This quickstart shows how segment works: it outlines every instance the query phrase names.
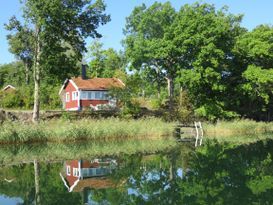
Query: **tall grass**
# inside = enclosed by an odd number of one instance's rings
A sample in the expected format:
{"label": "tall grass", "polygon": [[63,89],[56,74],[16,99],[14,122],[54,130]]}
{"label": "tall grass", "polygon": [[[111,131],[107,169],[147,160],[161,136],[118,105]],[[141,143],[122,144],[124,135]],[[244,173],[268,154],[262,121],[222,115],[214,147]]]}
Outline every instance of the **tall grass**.
{"label": "tall grass", "polygon": [[93,119],[86,119],[74,121],[59,120],[55,120],[43,122],[38,125],[18,123],[6,123],[0,126],[0,144],[11,143],[43,142],[73,142],[81,140],[112,140],[117,139],[140,138],[148,138],[146,137],[154,138],[162,136],[171,136],[174,128],[174,123],[166,123],[159,119],[154,118],[134,120],[123,120],[115,118],[111,118],[107,119],[101,119],[97,120]]}
{"label": "tall grass", "polygon": [[215,124],[210,124],[206,123],[203,125],[205,134],[205,138],[210,139],[216,139],[219,141],[223,141],[235,143],[240,144],[246,144],[266,139],[273,138],[273,123],[259,122],[257,122],[249,120],[238,120],[236,121],[220,121]]}
{"label": "tall grass", "polygon": [[99,141],[79,143],[63,143],[59,144],[53,143],[47,143],[35,145],[36,144],[28,144],[14,145],[2,146],[0,150],[0,166],[3,165],[23,163],[29,163],[35,159],[41,161],[59,161],[77,159],[86,159],[104,156],[117,156],[121,154],[149,153],[154,153],[162,151],[176,146],[176,142],[174,138],[168,138],[163,137],[155,140],[151,139],[143,139],[139,140],[135,139],[120,140],[105,142]]}

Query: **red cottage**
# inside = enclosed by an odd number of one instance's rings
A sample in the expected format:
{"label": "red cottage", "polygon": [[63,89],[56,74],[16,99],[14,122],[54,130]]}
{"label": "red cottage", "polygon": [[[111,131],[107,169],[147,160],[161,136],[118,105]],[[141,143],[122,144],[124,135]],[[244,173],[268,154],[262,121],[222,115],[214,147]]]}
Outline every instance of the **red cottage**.
{"label": "red cottage", "polygon": [[112,107],[116,107],[116,100],[109,97],[108,93],[110,88],[121,88],[125,86],[121,80],[117,78],[98,78],[88,79],[83,76],[78,78],[67,79],[64,83],[59,93],[61,97],[63,104],[63,108],[67,110],[81,110],[84,108],[91,108],[97,110],[105,106]]}
{"label": "red cottage", "polygon": [[116,160],[112,159],[94,159],[92,160],[74,160],[66,161],[65,164],[63,173],[60,173],[61,178],[69,192],[75,191],[76,192],[82,192],[85,188],[90,187],[88,188],[102,189],[115,186],[112,180],[107,177],[117,166]]}

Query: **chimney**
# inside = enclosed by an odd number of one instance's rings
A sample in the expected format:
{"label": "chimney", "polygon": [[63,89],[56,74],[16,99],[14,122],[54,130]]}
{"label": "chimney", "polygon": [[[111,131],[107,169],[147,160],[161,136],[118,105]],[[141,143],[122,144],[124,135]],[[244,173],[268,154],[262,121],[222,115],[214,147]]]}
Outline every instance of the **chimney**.
{"label": "chimney", "polygon": [[82,69],[81,76],[82,74],[82,79],[87,79],[86,72],[86,67],[87,65],[83,63],[82,64]]}

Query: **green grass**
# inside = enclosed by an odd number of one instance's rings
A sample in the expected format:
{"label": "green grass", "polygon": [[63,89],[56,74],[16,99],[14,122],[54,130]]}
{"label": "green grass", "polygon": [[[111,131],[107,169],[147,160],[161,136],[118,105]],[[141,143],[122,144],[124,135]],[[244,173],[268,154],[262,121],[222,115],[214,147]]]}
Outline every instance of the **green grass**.
{"label": "green grass", "polygon": [[159,119],[153,118],[134,120],[123,120],[115,118],[109,118],[107,119],[102,119],[98,120],[92,119],[86,119],[74,121],[62,120],[54,120],[43,122],[37,125],[31,124],[5,122],[0,128],[0,144],[19,143],[48,142],[74,142],[84,140],[105,140],[145,138],[155,138],[163,136],[171,136],[175,125],[174,123],[166,123]]}

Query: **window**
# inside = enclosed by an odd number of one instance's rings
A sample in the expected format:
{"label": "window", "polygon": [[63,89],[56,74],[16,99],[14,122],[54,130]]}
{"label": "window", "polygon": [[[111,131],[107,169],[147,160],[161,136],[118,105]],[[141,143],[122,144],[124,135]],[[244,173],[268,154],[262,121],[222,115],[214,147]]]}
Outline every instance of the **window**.
{"label": "window", "polygon": [[90,90],[88,93],[88,99],[92,99],[92,92]]}
{"label": "window", "polygon": [[66,102],[69,102],[70,100],[70,93],[68,91],[66,94]]}
{"label": "window", "polygon": [[102,99],[104,100],[108,100],[109,96],[108,98],[108,93],[109,92],[105,91],[103,92],[102,93]]}
{"label": "window", "polygon": [[108,92],[106,91],[81,91],[81,99],[92,100],[96,99],[97,100],[108,100],[109,96],[108,98]]}
{"label": "window", "polygon": [[87,99],[88,97],[87,92],[85,91],[81,91],[81,99]]}
{"label": "window", "polygon": [[72,94],[72,100],[78,100],[78,92],[77,91],[73,91]]}
{"label": "window", "polygon": [[100,100],[102,95],[101,96],[102,93],[100,91],[96,91],[95,94],[95,99],[96,99]]}
{"label": "window", "polygon": [[71,167],[69,166],[65,167],[67,168],[66,171],[68,176],[72,175],[71,174]]}
{"label": "window", "polygon": [[73,168],[73,176],[78,177],[79,175],[79,169],[77,168]]}

